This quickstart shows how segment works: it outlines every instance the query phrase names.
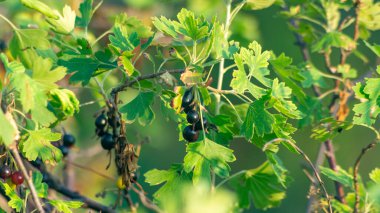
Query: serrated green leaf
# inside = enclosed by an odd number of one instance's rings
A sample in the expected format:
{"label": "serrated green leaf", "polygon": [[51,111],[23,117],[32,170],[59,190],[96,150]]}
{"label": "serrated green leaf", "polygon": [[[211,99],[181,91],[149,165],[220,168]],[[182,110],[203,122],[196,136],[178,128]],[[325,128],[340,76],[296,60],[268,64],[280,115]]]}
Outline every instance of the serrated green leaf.
{"label": "serrated green leaf", "polygon": [[188,144],[186,149],[187,153],[184,159],[184,170],[188,173],[193,172],[193,181],[195,184],[202,180],[203,181],[210,182],[210,174],[211,168],[219,177],[228,177],[230,169],[228,163],[237,160],[233,154],[233,150],[218,144],[205,137],[204,140],[199,142],[191,143]]}
{"label": "serrated green leaf", "polygon": [[320,141],[323,142],[329,139],[333,139],[334,138],[342,132],[342,131],[351,129],[353,126],[353,124],[349,122],[345,121],[339,121],[333,118],[328,117],[321,120],[319,124],[315,127],[313,128],[311,137]]}
{"label": "serrated green leaf", "polygon": [[75,95],[72,91],[65,89],[54,89],[50,91],[49,96],[50,101],[49,102],[49,106],[53,107],[52,108],[53,113],[54,112],[56,117],[60,120],[64,120],[68,117],[75,115],[74,114],[79,112],[79,102]]}
{"label": "serrated green leaf", "polygon": [[8,202],[9,207],[13,208],[14,209],[18,212],[21,212],[21,210],[23,207],[23,201],[17,194],[7,183],[2,183],[4,182],[0,181],[0,186],[4,189],[5,193],[10,199]]}
{"label": "serrated green leaf", "polygon": [[76,21],[76,25],[84,28],[88,26],[92,17],[93,13],[92,7],[93,3],[93,0],[84,0],[80,5],[79,7],[79,11],[81,15],[80,17],[78,16],[77,15]]}
{"label": "serrated green leaf", "polygon": [[290,118],[296,119],[300,119],[302,117],[300,111],[298,111],[297,106],[290,100],[291,98],[292,90],[288,87],[286,87],[284,82],[279,83],[279,81],[276,77],[273,82],[271,94],[271,101],[270,101],[273,105],[274,108],[279,112],[289,117]]}
{"label": "serrated green leaf", "polygon": [[314,85],[319,87],[321,88],[325,88],[328,86],[326,81],[322,74],[314,65],[310,64],[306,64],[303,68],[301,73],[299,74],[302,75],[304,79],[302,82],[302,86],[305,88],[309,88]]}
{"label": "serrated green leaf", "polygon": [[131,16],[129,16],[125,13],[121,13],[123,14],[118,15],[115,20],[115,25],[121,26],[125,26],[128,33],[129,32],[135,32],[137,33],[139,38],[148,38],[152,36],[154,34],[153,33],[150,27],[145,24],[140,20],[138,18]]}
{"label": "serrated green leaf", "polygon": [[261,99],[255,101],[249,106],[246,117],[243,124],[242,125],[241,130],[241,134],[244,135],[249,141],[253,136],[254,134],[258,136],[258,137],[262,137],[264,134],[268,134],[273,132],[273,125],[275,120],[272,114],[268,112],[265,106],[266,102],[267,102],[271,96],[267,95],[260,98]]}
{"label": "serrated green leaf", "polygon": [[344,79],[349,78],[355,78],[357,77],[357,73],[356,69],[353,68],[352,69],[350,65],[346,64],[344,65],[338,65],[337,70],[337,72],[342,74],[342,76]]}
{"label": "serrated green leaf", "polygon": [[61,133],[55,133],[51,132],[51,130],[47,128],[37,130],[33,131],[29,131],[28,135],[25,141],[22,142],[21,145],[24,155],[29,161],[33,161],[37,159],[37,158],[41,158],[43,162],[45,162],[53,165],[60,161],[62,157],[61,151],[53,145],[51,143],[52,141],[56,141],[61,139]]}
{"label": "serrated green leaf", "polygon": [[134,69],[135,70],[133,65],[130,59],[123,55],[119,58],[121,62],[121,65],[122,63],[124,69],[128,75],[129,76],[130,76],[134,73]]}
{"label": "serrated green leaf", "polygon": [[232,180],[231,185],[237,189],[238,196],[239,200],[239,207],[244,208],[250,208],[251,198],[255,207],[256,208],[266,210],[266,209],[275,207],[279,206],[281,202],[286,196],[285,190],[282,185],[279,181],[273,169],[268,161],[257,168],[249,170],[245,173],[239,177]]}
{"label": "serrated green leaf", "polygon": [[355,49],[356,45],[355,41],[354,41],[348,36],[340,32],[334,31],[324,34],[319,40],[319,41],[312,46],[312,50],[313,52],[326,51],[333,47],[340,48],[342,48],[346,50],[350,50]]}
{"label": "serrated green leaf", "polygon": [[132,51],[140,44],[140,40],[137,33],[135,32],[128,32],[127,28],[126,26],[116,25],[113,29],[113,34],[109,36],[110,44],[113,48],[117,49],[120,54],[126,51],[127,51],[130,56],[132,56]]}
{"label": "serrated green leaf", "polygon": [[320,170],[322,174],[334,181],[336,181],[344,185],[345,186],[353,188],[353,177],[347,172],[338,166],[337,171],[332,170],[332,169],[320,166]]}
{"label": "serrated green leaf", "polygon": [[286,86],[287,86],[291,88],[293,93],[297,97],[300,102],[304,102],[306,95],[302,89],[299,85],[304,79],[300,72],[300,69],[292,64],[292,59],[284,54],[282,53],[281,55],[277,57],[270,60],[270,64],[273,66],[274,70],[280,78],[281,80],[285,82]]}
{"label": "serrated green leaf", "polygon": [[120,107],[120,112],[126,115],[125,116],[125,117],[128,122],[134,122],[137,118],[141,125],[149,125],[153,120],[155,116],[151,106],[154,100],[155,94],[152,92],[140,92],[135,98],[128,103]]}
{"label": "serrated green leaf", "polygon": [[74,10],[72,10],[70,6],[66,5],[65,6],[61,14],[58,12],[56,12],[58,16],[58,19],[54,18],[48,18],[46,19],[47,21],[51,26],[51,27],[55,32],[63,34],[69,34],[74,30],[75,24],[76,15]]}
{"label": "serrated green leaf", "polygon": [[56,200],[49,200],[49,203],[55,207],[59,212],[67,213],[71,213],[73,212],[72,209],[77,209],[83,206],[83,202],[79,201],[74,201]]}
{"label": "serrated green leaf", "polygon": [[157,200],[164,199],[167,195],[172,194],[172,193],[177,191],[182,184],[184,184],[189,183],[191,179],[190,175],[183,171],[183,169],[182,165],[177,164],[173,164],[169,170],[159,170],[155,169],[151,170],[144,174],[145,178],[146,178],[145,182],[149,183],[151,185],[158,185],[165,182],[165,183],[159,190],[154,193],[154,198]]}
{"label": "serrated green leaf", "polygon": [[[63,66],[67,68],[68,73],[74,73],[70,78],[70,82],[74,83],[78,82],[82,82],[82,85],[87,85],[89,82],[91,78],[99,67],[100,65],[99,61],[92,57],[73,55],[65,55],[59,59],[58,64],[58,65]],[[84,63],[87,66],[83,66]]]}
{"label": "serrated green leaf", "polygon": [[355,113],[353,120],[355,125],[356,124],[370,126],[375,122],[378,115],[379,115],[380,111],[378,100],[380,96],[380,78],[370,78],[365,80],[365,85],[363,85],[359,82],[353,89],[357,98],[363,98],[362,102],[354,105],[353,110]]}
{"label": "serrated green leaf", "polygon": [[32,176],[32,180],[34,185],[37,192],[38,197],[43,198],[47,198],[48,194],[48,185],[45,183],[41,181],[43,181],[43,177],[41,173],[39,172],[33,172]]}

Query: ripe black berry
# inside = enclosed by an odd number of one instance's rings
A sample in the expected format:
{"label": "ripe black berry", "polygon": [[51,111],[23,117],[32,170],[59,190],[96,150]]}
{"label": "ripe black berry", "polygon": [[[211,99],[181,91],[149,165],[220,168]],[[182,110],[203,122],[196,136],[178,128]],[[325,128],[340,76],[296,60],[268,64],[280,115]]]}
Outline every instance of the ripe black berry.
{"label": "ripe black berry", "polygon": [[67,156],[70,150],[69,149],[67,146],[62,145],[57,148],[59,148],[61,152],[64,157]]}
{"label": "ripe black berry", "polygon": [[187,112],[187,121],[191,124],[195,124],[199,119],[199,113],[195,110],[189,110],[191,111]]}
{"label": "ripe black berry", "polygon": [[182,107],[184,108],[188,107],[192,104],[194,100],[194,96],[192,88],[191,88],[187,90],[186,90],[183,96],[182,101]]}
{"label": "ripe black berry", "polygon": [[6,179],[10,177],[12,173],[10,169],[7,165],[3,165],[0,170],[0,176],[2,179]]}
{"label": "ripe black berry", "polygon": [[64,134],[63,139],[63,145],[67,147],[71,147],[75,144],[76,140],[74,136],[70,134]]}
{"label": "ripe black berry", "polygon": [[[202,130],[203,130],[202,127],[201,119],[199,119],[198,122],[196,122],[194,129],[195,131]],[[203,123],[204,129],[207,129],[209,125],[209,124],[206,118],[204,116],[203,118]]]}
{"label": "ripe black berry", "polygon": [[16,185],[19,185],[23,183],[24,179],[24,178],[21,172],[19,171],[17,171],[13,173],[11,177],[12,182]]}
{"label": "ripe black berry", "polygon": [[112,135],[108,133],[107,133],[103,135],[101,139],[101,144],[103,148],[103,149],[108,150],[112,150],[110,149],[114,148],[115,144],[116,144],[115,140],[114,140]]}
{"label": "ripe black berry", "polygon": [[95,121],[95,126],[100,129],[103,129],[107,124],[107,119],[105,115],[103,114],[102,114],[98,116]]}
{"label": "ripe black berry", "polygon": [[106,129],[105,128],[101,129],[100,128],[96,128],[95,132],[97,136],[101,137],[106,133]]}
{"label": "ripe black berry", "polygon": [[192,126],[187,126],[183,131],[183,138],[189,142],[193,142],[197,141],[199,136],[199,132],[194,130],[193,130]]}
{"label": "ripe black berry", "polygon": [[[108,124],[111,126],[115,125],[114,124],[115,118],[113,117],[109,117],[108,120]],[[116,127],[120,127],[121,123],[120,124],[120,119],[117,119],[116,122]]]}

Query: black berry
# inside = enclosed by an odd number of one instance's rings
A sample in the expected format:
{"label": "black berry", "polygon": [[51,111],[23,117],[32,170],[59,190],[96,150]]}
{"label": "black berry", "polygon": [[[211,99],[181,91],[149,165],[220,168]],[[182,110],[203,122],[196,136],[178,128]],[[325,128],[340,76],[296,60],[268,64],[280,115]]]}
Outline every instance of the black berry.
{"label": "black berry", "polygon": [[57,148],[59,148],[61,152],[64,157],[67,156],[70,150],[69,149],[67,146],[62,145]]}
{"label": "black berry", "polygon": [[[108,123],[110,126],[114,126],[115,120],[115,118],[113,117],[109,117],[108,119]],[[120,124],[120,119],[117,119],[116,122],[116,127],[120,127],[121,123]]]}
{"label": "black berry", "polygon": [[195,124],[199,119],[199,113],[195,110],[191,110],[187,112],[187,121],[191,124]]}
{"label": "black berry", "polygon": [[[199,130],[203,130],[202,127],[202,123],[200,118],[197,123],[196,121],[195,127],[194,125],[194,130],[198,131]],[[209,124],[206,118],[204,116],[203,118],[203,125],[204,129],[207,129],[209,125]]]}
{"label": "black berry", "polygon": [[182,101],[182,107],[184,108],[188,107],[192,104],[194,100],[194,96],[192,88],[191,88],[187,90],[186,90],[183,96]]}
{"label": "black berry", "polygon": [[104,134],[101,138],[101,144],[103,148],[103,149],[108,150],[109,150],[113,149],[116,143],[115,144],[115,140],[114,140],[112,135],[108,133]]}
{"label": "black berry", "polygon": [[63,145],[67,147],[71,147],[75,144],[76,140],[74,136],[70,134],[64,134],[63,139]]}
{"label": "black berry", "polygon": [[11,177],[12,182],[16,185],[19,185],[23,183],[24,179],[24,178],[21,172],[19,171],[17,171],[13,173]]}
{"label": "black berry", "polygon": [[95,126],[100,129],[104,129],[107,124],[107,119],[105,115],[103,114],[102,114],[98,116],[95,121]]}
{"label": "black berry", "polygon": [[100,128],[96,128],[95,132],[97,136],[101,137],[106,133],[106,129],[105,128],[101,129]]}
{"label": "black berry", "polygon": [[187,126],[183,131],[183,138],[189,142],[193,142],[197,141],[199,136],[199,132],[194,130],[193,130],[192,126]]}
{"label": "black berry", "polygon": [[9,167],[10,166],[4,165],[0,168],[0,176],[1,178],[6,179],[10,177],[12,173]]}

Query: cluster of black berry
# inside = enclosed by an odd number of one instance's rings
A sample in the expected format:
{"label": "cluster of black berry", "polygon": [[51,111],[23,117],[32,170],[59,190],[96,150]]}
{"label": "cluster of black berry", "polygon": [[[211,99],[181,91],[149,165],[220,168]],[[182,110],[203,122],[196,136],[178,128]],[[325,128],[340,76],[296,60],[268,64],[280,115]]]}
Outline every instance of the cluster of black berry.
{"label": "cluster of black berry", "polygon": [[0,169],[0,177],[4,180],[10,178],[13,184],[18,185],[22,184],[24,182],[24,178],[21,172],[20,171],[16,171],[12,172],[9,166],[5,165],[3,165]]}
{"label": "cluster of black berry", "polygon": [[66,133],[63,136],[62,140],[62,144],[58,145],[58,147],[62,153],[63,156],[67,156],[70,150],[74,145],[76,141],[75,137],[73,135]]}
{"label": "cluster of black berry", "polygon": [[[186,126],[184,130],[183,131],[183,138],[189,142],[194,142],[198,140],[199,135],[199,131],[200,131],[204,128],[205,129],[209,128],[208,127],[208,122],[206,118],[204,117],[200,118],[199,112],[196,109],[196,105],[194,99],[194,93],[193,88],[189,88],[191,89],[186,90],[183,96],[182,101],[182,105],[181,105],[184,111],[187,115],[187,120],[190,125]],[[200,120],[203,120],[203,128],[202,127],[202,121]]]}
{"label": "cluster of black berry", "polygon": [[105,113],[104,112],[98,116],[95,121],[96,131],[96,135],[101,138],[101,146],[106,150],[110,150],[114,148],[116,143],[115,139],[114,139],[113,135],[108,132],[109,127],[112,127],[115,123],[117,127],[121,126],[120,125],[120,120],[116,120],[116,122],[115,122],[115,118],[109,116],[108,119]]}

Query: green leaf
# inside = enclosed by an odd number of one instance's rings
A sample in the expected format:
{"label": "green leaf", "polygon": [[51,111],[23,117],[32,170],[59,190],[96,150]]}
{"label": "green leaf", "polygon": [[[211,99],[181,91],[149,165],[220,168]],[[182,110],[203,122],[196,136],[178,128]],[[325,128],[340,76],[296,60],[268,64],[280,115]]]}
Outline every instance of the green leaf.
{"label": "green leaf", "polygon": [[125,116],[125,117],[128,122],[134,122],[137,118],[141,125],[149,125],[154,120],[155,116],[151,106],[153,103],[155,95],[153,92],[140,92],[135,98],[128,103],[124,105],[120,108],[120,112],[126,115]]}
{"label": "green leaf", "polygon": [[41,181],[43,181],[43,177],[41,173],[39,172],[33,172],[32,176],[32,180],[34,185],[37,192],[38,197],[43,198],[47,198],[48,194],[48,185],[45,183]]}
{"label": "green leaf", "polygon": [[259,10],[267,8],[274,4],[277,1],[273,0],[248,0],[247,3],[247,5],[250,9],[255,10]]}
{"label": "green leaf", "polygon": [[351,78],[355,78],[357,77],[357,73],[356,69],[352,68],[351,67],[350,65],[346,64],[344,65],[338,65],[337,70],[337,72],[342,74],[342,76],[344,79]]}
{"label": "green leaf", "polygon": [[354,124],[370,126],[375,122],[377,117],[380,112],[379,105],[378,101],[380,96],[380,78],[369,78],[365,80],[365,85],[362,85],[361,82],[357,83],[353,88],[354,92],[355,92],[356,98],[361,99],[361,103],[355,104],[353,110],[355,113],[353,120]]}
{"label": "green leaf", "polygon": [[186,149],[187,153],[184,159],[184,170],[188,173],[193,172],[193,181],[196,185],[200,180],[210,182],[210,174],[211,168],[219,177],[228,177],[230,169],[228,162],[232,162],[236,160],[235,156],[233,154],[233,150],[218,144],[214,142],[207,138],[204,138],[204,140],[199,142],[191,143],[188,144]]}
{"label": "green leaf", "polygon": [[250,208],[251,198],[255,207],[256,208],[266,210],[266,209],[275,207],[279,206],[281,202],[286,196],[285,190],[282,185],[279,181],[270,163],[267,161],[257,168],[249,170],[241,176],[232,180],[231,185],[236,188],[238,195],[240,208]]}
{"label": "green leaf", "polygon": [[325,88],[328,86],[326,81],[322,74],[322,72],[317,69],[313,64],[305,64],[300,74],[304,79],[302,82],[302,86],[305,88],[309,88],[314,85],[319,87],[321,88]]}
{"label": "green leaf", "polygon": [[86,28],[89,24],[93,14],[92,6],[93,4],[93,0],[85,0],[80,4],[79,9],[79,11],[81,15],[80,17],[78,16],[77,16],[76,20],[76,24],[79,28],[80,27]]}
{"label": "green leaf", "polygon": [[51,144],[52,141],[56,141],[61,139],[61,133],[55,133],[51,132],[51,130],[47,128],[37,130],[33,131],[29,131],[29,133],[26,140],[21,143],[22,150],[25,155],[24,155],[29,161],[33,161],[37,159],[37,158],[41,158],[43,162],[45,162],[53,165],[61,160],[62,156],[61,152],[58,148]]}
{"label": "green leaf", "polygon": [[318,42],[313,45],[312,50],[313,52],[326,51],[333,47],[340,48],[342,48],[346,50],[350,50],[355,49],[356,45],[356,42],[354,41],[348,36],[340,32],[336,31],[332,31],[325,34],[318,41]]}
{"label": "green leaf", "polygon": [[165,199],[166,196],[171,194],[177,192],[181,185],[187,183],[191,181],[189,174],[183,171],[183,166],[179,164],[175,164],[171,166],[169,170],[159,170],[155,169],[151,170],[144,174],[145,178],[145,182],[151,185],[158,185],[165,182],[165,183],[159,190],[154,193],[154,197],[156,200]]}
{"label": "green leaf", "polygon": [[152,36],[153,34],[151,27],[150,27],[145,24],[140,20],[138,18],[131,16],[129,16],[125,13],[121,13],[123,14],[118,15],[115,20],[115,25],[120,26],[125,26],[127,32],[135,32],[137,33],[139,38],[148,38]]}
{"label": "green leaf", "polygon": [[[380,57],[380,45],[374,44],[372,45],[368,42],[364,40],[363,41],[368,48],[374,53],[376,54],[376,56]],[[380,4],[379,5],[380,7]]]}
{"label": "green leaf", "polygon": [[124,69],[128,75],[129,76],[130,76],[134,73],[134,69],[135,70],[133,65],[130,59],[127,57],[123,55],[121,57],[120,55],[120,60],[122,64]]}
{"label": "green leaf", "polygon": [[63,120],[74,115],[74,114],[79,112],[79,102],[75,95],[72,91],[65,89],[54,89],[50,91],[49,96],[50,101],[49,102],[49,106],[51,106],[53,111],[58,119]]}
{"label": "green leaf", "polygon": [[380,7],[380,2],[378,2],[370,0],[366,0],[366,1],[361,2],[359,9],[359,13],[358,15],[360,16],[359,23],[365,28],[369,30],[375,31],[380,29],[380,13],[379,15]]}
{"label": "green leaf", "polygon": [[69,34],[74,30],[75,24],[76,15],[74,10],[72,10],[70,6],[66,5],[64,6],[62,15],[58,12],[57,11],[58,17],[58,19],[54,18],[48,18],[46,19],[48,23],[49,23],[54,31],[58,33],[65,34]]}
{"label": "green leaf", "polygon": [[[87,85],[89,82],[91,78],[99,67],[100,65],[99,61],[93,57],[88,57],[84,55],[83,56],[73,55],[65,55],[59,59],[58,64],[58,65],[66,67],[68,69],[68,73],[74,73],[70,78],[70,82],[74,83],[78,82],[82,82],[82,85]],[[84,63],[87,66],[83,66]]]}
{"label": "green leaf", "polygon": [[70,209],[77,209],[83,206],[83,202],[79,201],[74,201],[56,200],[49,200],[49,203],[55,207],[59,212],[67,213],[71,213],[74,212]]}
{"label": "green leaf", "polygon": [[11,145],[15,140],[18,133],[16,127],[7,119],[7,115],[3,113],[3,112],[0,108],[0,121],[1,125],[0,132],[0,142],[5,144],[7,146]]}
{"label": "green leaf", "polygon": [[370,179],[377,184],[380,184],[380,169],[378,168],[376,168],[372,170],[369,175]]}
{"label": "green leaf", "polygon": [[323,142],[329,139],[333,139],[334,138],[342,132],[342,131],[351,129],[353,127],[352,123],[345,121],[339,121],[333,118],[329,117],[330,118],[325,118],[320,121],[319,125],[313,128],[311,137],[320,141]]}
{"label": "green leaf", "polygon": [[290,118],[296,119],[300,119],[302,117],[300,111],[298,111],[297,106],[290,100],[291,98],[292,90],[288,87],[286,87],[284,82],[279,83],[279,81],[276,77],[273,82],[271,96],[271,101],[270,101],[273,105],[274,108],[279,112],[289,117]]}
{"label": "green leaf", "polygon": [[50,18],[57,19],[58,19],[58,16],[55,10],[54,10],[47,5],[42,2],[38,0],[21,0],[21,3],[27,7],[28,7],[37,11],[41,13]]}
{"label": "green leaf", "polygon": [[266,102],[269,100],[270,96],[266,95],[259,99],[260,100],[255,101],[249,106],[246,117],[243,124],[242,125],[241,130],[241,134],[243,134],[249,141],[255,135],[259,136],[257,137],[261,137],[265,134],[268,134],[273,132],[273,124],[275,120],[273,116],[270,112],[268,112],[265,106]]}
{"label": "green leaf", "polygon": [[301,83],[304,79],[300,72],[300,70],[296,66],[292,65],[292,60],[291,58],[286,56],[282,53],[281,55],[276,58],[270,59],[270,63],[273,67],[275,72],[279,75],[280,79],[285,82],[286,86],[290,87],[292,89],[293,93],[297,97],[300,102],[304,102],[306,95],[302,89],[297,83]]}
{"label": "green leaf", "polygon": [[10,199],[8,202],[9,207],[13,208],[14,209],[18,212],[21,212],[21,210],[23,207],[23,201],[17,194],[7,183],[2,183],[4,182],[0,181],[0,186],[4,189],[5,193],[9,198]]}
{"label": "green leaf", "polygon": [[345,186],[353,188],[353,177],[347,172],[338,166],[337,171],[332,170],[332,169],[320,166],[320,169],[321,173],[330,179],[334,181],[336,181],[344,185]]}
{"label": "green leaf", "polygon": [[110,46],[117,50],[120,54],[126,51],[128,51],[129,55],[132,55],[132,51],[140,44],[140,40],[137,33],[135,32],[131,32],[129,33],[126,26],[116,25],[115,25],[113,29],[113,34],[109,36],[110,44],[111,42]]}
{"label": "green leaf", "polygon": [[156,28],[160,31],[165,33],[173,37],[173,38],[180,39],[179,34],[188,37],[195,41],[199,40],[208,36],[212,28],[210,24],[206,20],[204,17],[195,17],[194,13],[190,11],[183,8],[177,15],[178,21],[173,21],[168,19],[164,17],[158,18],[157,17],[153,18],[153,23]]}

